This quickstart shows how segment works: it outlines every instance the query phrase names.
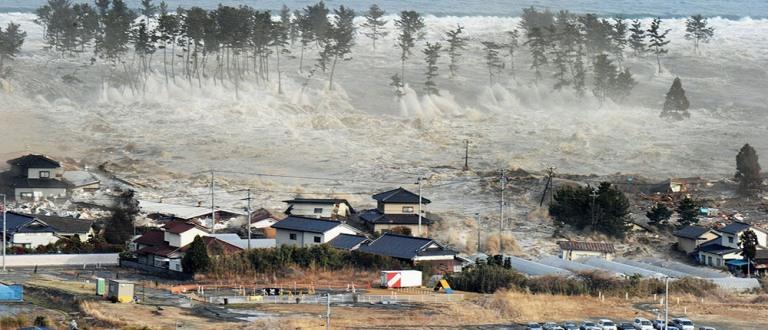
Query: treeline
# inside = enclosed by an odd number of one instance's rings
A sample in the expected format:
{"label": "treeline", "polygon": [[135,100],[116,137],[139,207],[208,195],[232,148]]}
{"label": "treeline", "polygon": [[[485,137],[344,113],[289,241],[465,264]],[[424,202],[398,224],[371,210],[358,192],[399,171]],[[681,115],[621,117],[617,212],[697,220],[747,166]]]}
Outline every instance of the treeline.
{"label": "treeline", "polygon": [[212,257],[209,269],[206,269],[207,273],[216,275],[239,274],[271,274],[288,272],[291,268],[308,269],[312,268],[332,271],[350,268],[364,270],[399,269],[407,269],[412,267],[396,259],[361,252],[336,249],[323,244],[309,247],[297,247],[284,245],[271,249],[254,249],[234,254],[224,255],[211,252],[217,257]]}
{"label": "treeline", "polygon": [[[160,58],[166,83],[180,79],[203,86],[201,80],[211,78],[214,83],[233,83],[237,94],[240,81],[249,77],[260,83],[273,80],[269,72],[276,74],[278,92],[282,92],[282,62],[286,56],[298,59],[298,70],[305,80],[304,87],[319,72],[326,73],[329,88],[333,88],[337,65],[352,58],[352,49],[359,34],[371,39],[374,53],[388,34],[392,32],[401,68],[389,80],[396,96],[405,95],[406,65],[417,51],[424,57],[424,93],[437,94],[440,90],[436,80],[441,74],[441,58],[447,56],[449,79],[460,73],[461,60],[470,44],[466,29],[459,25],[440,36],[441,41],[424,42],[426,25],[422,15],[414,11],[401,11],[393,21],[396,30],[387,32],[386,12],[375,4],[363,13],[363,23],[354,24],[356,13],[343,5],[331,10],[323,1],[294,10],[284,6],[276,13],[243,5],[235,7],[220,4],[216,9],[209,10],[198,7],[169,9],[165,3],[143,0],[137,10],[129,9],[124,0],[95,0],[94,5],[63,0],[48,0],[47,4],[38,9],[36,22],[42,26],[47,47],[63,56],[92,52],[91,63],[101,60],[111,65],[113,70],[122,69],[127,76],[130,87],[140,89],[148,74],[154,71],[152,64]],[[521,47],[527,48],[535,81],[539,82],[546,76],[554,79],[553,90],[571,88],[580,96],[590,90],[602,102],[608,98],[620,103],[629,95],[636,83],[629,68],[624,66],[625,56],[653,54],[661,71],[661,59],[668,51],[668,32],[657,17],[647,28],[638,20],[628,21],[622,18],[601,18],[594,14],[575,15],[566,11],[552,12],[531,7],[523,10],[519,27],[479,41],[491,85],[501,81],[503,72],[514,75]],[[686,21],[686,38],[693,40],[696,50],[700,43],[709,41],[715,33],[703,16],[697,14]],[[307,67],[304,62],[314,57],[314,65]]]}
{"label": "treeline", "polygon": [[4,29],[0,26],[0,78],[5,78],[11,75],[10,68],[5,68],[5,61],[13,59],[19,52],[23,44],[26,37],[26,32],[20,30],[19,25],[11,22]]}
{"label": "treeline", "polygon": [[[655,294],[663,294],[665,290],[664,280],[658,279],[642,278],[638,276],[633,276],[626,278],[611,277],[597,272],[580,273],[573,277],[548,276],[536,277],[527,277],[507,267],[489,260],[489,263],[481,263],[468,268],[459,273],[448,278],[451,287],[458,290],[485,293],[493,293],[502,289],[527,292],[535,294],[579,295],[601,295],[623,297],[627,294],[634,296],[644,297]],[[670,282],[670,291],[674,292],[691,294],[700,297],[712,293],[716,290],[716,285],[704,279],[684,278]]]}

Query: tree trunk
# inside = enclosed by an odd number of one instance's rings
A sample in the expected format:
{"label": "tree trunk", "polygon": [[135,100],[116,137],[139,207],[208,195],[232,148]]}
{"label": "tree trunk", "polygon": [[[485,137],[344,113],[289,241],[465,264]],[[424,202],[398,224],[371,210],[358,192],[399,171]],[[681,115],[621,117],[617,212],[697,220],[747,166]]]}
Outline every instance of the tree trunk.
{"label": "tree trunk", "polygon": [[164,73],[166,85],[170,84],[169,83],[168,77],[167,62],[167,44],[165,44],[163,48],[163,59]]}
{"label": "tree trunk", "polygon": [[660,62],[660,55],[657,51],[657,57],[658,73],[661,74],[662,72]]}
{"label": "tree trunk", "polygon": [[299,72],[302,73],[303,71],[303,60],[305,47],[302,43],[300,55]]}
{"label": "tree trunk", "polygon": [[279,47],[277,46],[275,47],[276,57],[276,70],[278,78],[278,94],[282,94],[281,76],[280,67],[280,56]]}
{"label": "tree trunk", "polygon": [[175,40],[174,40],[172,48],[171,70],[171,74],[174,82],[175,82],[175,45],[176,47]]}
{"label": "tree trunk", "polygon": [[338,55],[335,55],[332,64],[331,71],[329,77],[329,90],[334,90],[333,80],[334,78],[335,68],[337,63]]}

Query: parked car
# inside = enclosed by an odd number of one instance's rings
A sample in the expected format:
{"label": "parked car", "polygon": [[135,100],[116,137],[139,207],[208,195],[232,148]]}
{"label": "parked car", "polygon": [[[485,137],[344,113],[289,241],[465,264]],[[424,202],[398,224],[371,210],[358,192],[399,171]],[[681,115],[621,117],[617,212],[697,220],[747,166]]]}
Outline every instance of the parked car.
{"label": "parked car", "polygon": [[707,326],[703,326],[699,327],[699,330],[716,330],[716,328]]}
{"label": "parked car", "polygon": [[546,322],[543,326],[543,330],[564,330],[564,329],[554,322]]}
{"label": "parked car", "polygon": [[543,328],[539,323],[535,323],[531,322],[533,323],[528,323],[527,327],[526,325],[526,330],[543,330]]}
{"label": "parked car", "polygon": [[657,319],[652,322],[653,324],[653,328],[659,330],[663,329],[664,327],[664,320],[660,319]]}
{"label": "parked car", "polygon": [[669,322],[666,328],[662,328],[662,330],[683,330],[679,328],[672,322]]}
{"label": "parked car", "polygon": [[654,328],[653,323],[650,321],[644,318],[639,317],[634,319],[633,323],[634,327],[638,330],[653,330]]}
{"label": "parked car", "polygon": [[576,323],[570,322],[565,322],[562,324],[562,328],[565,330],[578,330],[579,328],[579,327]]}
{"label": "parked car", "polygon": [[624,322],[619,324],[618,323],[617,328],[619,330],[637,330],[632,323],[626,322]]}
{"label": "parked car", "polygon": [[582,330],[602,330],[595,322],[589,321],[583,321],[581,324],[579,329]]}
{"label": "parked car", "polygon": [[686,318],[674,318],[671,323],[673,323],[670,325],[673,325],[681,330],[695,330],[695,327],[693,322]]}
{"label": "parked car", "polygon": [[617,330],[617,328],[614,322],[608,319],[602,319],[597,322],[597,325],[600,329],[605,330]]}

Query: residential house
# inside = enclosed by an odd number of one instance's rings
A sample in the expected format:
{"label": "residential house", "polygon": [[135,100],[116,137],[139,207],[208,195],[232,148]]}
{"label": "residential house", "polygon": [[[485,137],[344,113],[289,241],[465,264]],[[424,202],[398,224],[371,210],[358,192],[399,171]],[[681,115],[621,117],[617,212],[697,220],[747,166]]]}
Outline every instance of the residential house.
{"label": "residential house", "polygon": [[[429,235],[429,227],[434,222],[426,217],[426,207],[431,201],[401,187],[396,189],[380,193],[372,196],[373,199],[377,201],[377,209],[363,211],[358,218],[374,233],[380,233],[393,232],[425,237]],[[422,217],[420,218],[418,213],[421,209]]]}
{"label": "residential house", "polygon": [[258,209],[258,210],[251,212],[250,227],[251,225],[251,233],[252,238],[263,238],[274,239],[276,235],[276,230],[270,226],[273,225],[284,218],[284,216],[279,216],[263,208]]}
{"label": "residential house", "polygon": [[[241,238],[238,234],[230,233],[218,233],[209,235],[209,236],[238,247],[242,249],[247,249],[249,244],[248,239],[246,238]],[[254,249],[257,248],[274,248],[276,245],[276,240],[273,238],[260,238],[256,239],[250,239],[250,247]]]}
{"label": "residential house", "polygon": [[140,200],[139,205],[140,211],[153,220],[162,221],[178,221],[189,222],[193,221],[198,223],[207,227],[211,226],[212,213],[215,214],[216,223],[224,222],[246,215],[246,213],[238,210],[216,208],[212,210],[210,207],[192,206],[163,203]]}
{"label": "residential house", "polygon": [[181,260],[192,242],[197,236],[201,236],[207,246],[211,251],[216,250],[222,251],[222,253],[233,253],[242,250],[241,248],[217,238],[209,235],[205,228],[191,223],[177,221],[173,221],[168,223],[160,229],[156,230],[151,230],[135,239],[134,238],[133,245],[139,263],[165,269],[182,272]]}
{"label": "residential house", "polygon": [[765,276],[768,272],[768,249],[760,249],[756,251],[754,263],[755,273],[757,275]]}
{"label": "residential house", "polygon": [[58,162],[45,156],[32,154],[6,161],[11,167],[9,171],[5,172],[0,175],[0,184],[4,193],[16,200],[37,200],[43,198],[58,198],[67,196],[69,185],[65,182],[59,180],[62,175],[63,171]]}
{"label": "residential house", "polygon": [[391,257],[414,265],[425,264],[431,265],[437,271],[441,271],[445,273],[460,271],[462,262],[457,259],[457,252],[449,249],[434,240],[430,238],[416,237],[405,235],[389,233],[385,234],[365,245],[360,246],[358,251],[378,255]]}
{"label": "residential house", "polygon": [[561,249],[560,258],[564,260],[574,261],[579,259],[595,257],[604,259],[609,261],[613,259],[616,251],[612,243],[596,242],[570,241],[559,241],[557,243]]}
{"label": "residential house", "polygon": [[339,249],[351,251],[359,249],[362,246],[368,244],[371,240],[364,236],[359,235],[341,234],[327,243],[330,246]]}
{"label": "residential house", "polygon": [[276,230],[276,246],[289,245],[304,247],[327,243],[341,234],[357,235],[361,232],[350,225],[337,221],[294,216],[290,216],[272,225]]}
{"label": "residential house", "polygon": [[354,213],[354,210],[346,199],[337,199],[333,198],[327,199],[301,198],[294,198],[294,199],[282,201],[288,204],[288,207],[284,213],[290,215],[322,219],[341,220],[348,219],[349,216]]}
{"label": "residential house", "polygon": [[768,240],[768,232],[761,228],[739,221],[735,221],[716,231],[720,236],[703,243],[699,246],[697,259],[699,263],[713,267],[724,268],[729,260],[739,260],[744,258],[740,255],[741,250],[739,243],[741,236],[746,230],[751,230],[756,234],[758,243],[758,248],[765,248]]}
{"label": "residential house", "polygon": [[63,217],[25,214],[8,211],[6,214],[6,226],[8,235],[7,240],[10,246],[15,246],[32,249],[49,244],[55,243],[61,239],[70,239],[77,235],[81,241],[85,241],[93,237],[94,233],[92,227],[93,223],[89,221],[68,217]]}
{"label": "residential house", "polygon": [[694,254],[702,243],[721,237],[714,230],[699,226],[687,226],[677,231],[673,234],[677,237],[677,248],[681,251],[687,254]]}

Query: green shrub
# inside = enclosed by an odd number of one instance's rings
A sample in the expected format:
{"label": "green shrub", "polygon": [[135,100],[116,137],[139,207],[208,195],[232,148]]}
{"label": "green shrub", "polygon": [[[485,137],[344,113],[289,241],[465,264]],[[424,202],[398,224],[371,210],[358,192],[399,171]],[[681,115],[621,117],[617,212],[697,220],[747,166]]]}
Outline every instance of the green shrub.
{"label": "green shrub", "polygon": [[479,264],[466,269],[458,274],[448,277],[448,281],[452,288],[459,290],[486,293],[492,293],[503,288],[520,288],[524,286],[527,280],[524,276],[514,271],[495,264]]}

